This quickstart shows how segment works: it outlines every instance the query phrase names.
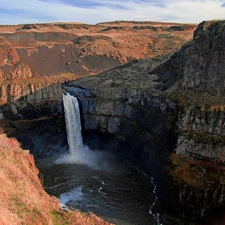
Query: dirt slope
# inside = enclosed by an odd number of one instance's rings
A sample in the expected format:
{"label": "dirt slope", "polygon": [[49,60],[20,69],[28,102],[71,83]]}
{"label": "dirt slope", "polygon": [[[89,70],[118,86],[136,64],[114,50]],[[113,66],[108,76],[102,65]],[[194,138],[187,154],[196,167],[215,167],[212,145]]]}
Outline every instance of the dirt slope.
{"label": "dirt slope", "polygon": [[51,197],[43,190],[38,174],[39,172],[35,165],[33,156],[29,152],[28,150],[22,150],[17,140],[13,138],[9,138],[4,134],[0,134],[0,181],[1,185],[0,194],[0,225],[17,225],[21,224],[34,225],[36,224],[41,225],[67,224],[86,225],[93,224],[110,225],[94,215],[86,215],[76,211],[67,213],[60,211],[58,201],[55,197]]}

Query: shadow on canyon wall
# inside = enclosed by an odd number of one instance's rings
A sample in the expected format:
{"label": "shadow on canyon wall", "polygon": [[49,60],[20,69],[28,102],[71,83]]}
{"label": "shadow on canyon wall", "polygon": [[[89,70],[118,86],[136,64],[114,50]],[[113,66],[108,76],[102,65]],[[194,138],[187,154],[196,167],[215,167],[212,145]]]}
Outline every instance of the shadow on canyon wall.
{"label": "shadow on canyon wall", "polygon": [[60,83],[56,83],[39,89],[31,92],[17,99],[2,105],[0,108],[1,119],[0,124],[1,124],[2,132],[6,133],[10,137],[16,137],[22,145],[24,149],[29,149],[36,159],[45,157],[49,156],[53,154],[58,154],[65,150],[67,146],[65,125],[61,99],[62,91]]}

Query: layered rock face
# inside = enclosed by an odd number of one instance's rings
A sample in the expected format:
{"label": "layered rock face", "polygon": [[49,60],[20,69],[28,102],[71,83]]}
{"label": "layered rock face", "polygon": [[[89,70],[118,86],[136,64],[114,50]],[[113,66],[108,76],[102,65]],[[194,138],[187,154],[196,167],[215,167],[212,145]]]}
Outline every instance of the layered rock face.
{"label": "layered rock face", "polygon": [[[40,84],[35,85],[33,84],[28,85],[26,84],[11,83],[6,86],[2,85],[0,88],[1,92],[1,100],[4,102],[8,102],[8,104],[1,106],[1,118],[6,119],[31,119],[38,118],[42,116],[55,115],[62,112],[61,99],[62,93],[61,84],[58,83],[47,86]],[[46,111],[49,110],[49,112]]]}
{"label": "layered rock face", "polygon": [[[62,111],[61,88],[60,84],[87,75],[93,75],[101,71],[116,67],[145,57],[151,58],[160,55],[160,57],[173,51],[178,48],[185,42],[191,38],[196,25],[149,22],[133,22],[117,21],[119,22],[105,23],[93,25],[72,23],[32,24],[9,26],[0,26],[0,116],[3,129],[10,135],[16,135],[21,142],[33,152],[30,139],[24,142],[23,136],[32,128],[25,130],[23,135],[21,129],[18,135],[17,129],[14,129],[18,120],[27,120],[27,124],[37,124],[38,120],[42,122],[37,126],[42,126],[49,123],[53,124],[51,117],[56,118],[56,122],[60,120],[62,125]],[[50,137],[47,131],[46,135],[42,134],[41,143],[47,143],[47,140],[56,140]],[[56,129],[64,132],[63,125]],[[61,132],[58,132],[57,137],[62,137]],[[43,118],[47,119],[43,123]]]}
{"label": "layered rock face", "polygon": [[[171,88],[166,90],[168,97],[176,102],[179,111],[177,124],[178,132],[178,139],[174,150],[176,154],[171,155],[167,169],[168,173],[167,185],[165,189],[166,197],[169,199],[166,204],[170,205],[171,201],[179,210],[168,208],[172,214],[185,218],[193,219],[202,217],[213,211],[213,209],[224,206],[224,154],[225,150],[224,123],[224,91],[223,72],[225,64],[224,56],[225,48],[224,41],[225,21],[211,21],[201,23],[195,31],[193,39],[182,47],[181,50],[173,54],[169,60],[150,71],[151,74],[157,74],[161,80],[172,74],[176,77],[176,84]],[[158,89],[163,90],[162,86],[158,85]]]}
{"label": "layered rock face", "polygon": [[[156,96],[152,96],[145,92],[137,89],[126,89],[116,88],[112,90],[100,90],[84,89],[84,85],[82,88],[72,88],[65,86],[65,90],[75,96],[80,100],[82,108],[82,113],[84,117],[84,129],[91,130],[98,130],[102,132],[114,133],[119,131],[121,119],[126,118],[131,120],[137,120],[136,115],[135,108],[141,107],[141,108],[152,111],[156,111],[164,113],[171,111],[175,111],[175,103],[167,99],[161,98]],[[151,128],[156,134],[161,135],[163,132],[156,130],[160,127]],[[145,122],[143,118],[143,127]],[[108,116],[111,119],[107,119]],[[104,94],[104,98],[102,97]]]}
{"label": "layered rock face", "polygon": [[170,224],[170,219],[165,215],[173,215],[186,220],[193,220],[201,218],[211,213],[216,209],[224,206],[224,177],[224,151],[225,147],[224,130],[224,112],[223,83],[223,74],[222,70],[224,66],[223,52],[225,48],[223,40],[224,32],[224,21],[216,21],[201,23],[195,33],[194,38],[162,63],[156,66],[152,61],[142,61],[127,68],[120,68],[106,72],[92,78],[85,78],[69,84],[65,89],[80,99],[83,118],[84,130],[113,134],[114,138],[108,140],[104,147],[109,146],[115,149],[120,149],[119,153],[137,163],[157,180],[159,187],[164,181],[164,222]]}
{"label": "layered rock face", "polygon": [[192,156],[196,158],[209,160],[218,163],[224,164],[225,160],[224,155],[224,148],[225,150],[224,143],[224,123],[223,123],[225,115],[223,111],[218,110],[214,111],[195,111],[190,108],[184,112],[180,114],[179,121],[179,127],[181,131],[180,136],[178,140],[178,145],[176,149],[176,153],[183,155],[188,155]]}

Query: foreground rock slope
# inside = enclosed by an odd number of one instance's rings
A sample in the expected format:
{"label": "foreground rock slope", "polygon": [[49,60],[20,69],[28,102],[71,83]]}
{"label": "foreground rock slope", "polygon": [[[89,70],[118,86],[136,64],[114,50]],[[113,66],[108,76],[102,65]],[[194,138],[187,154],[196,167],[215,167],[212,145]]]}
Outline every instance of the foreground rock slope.
{"label": "foreground rock slope", "polygon": [[42,186],[41,181],[38,176],[39,172],[35,165],[33,156],[26,150],[21,149],[18,141],[13,138],[9,138],[4,134],[0,134],[0,180],[1,184],[0,197],[0,224],[4,225],[29,224],[27,225],[41,224],[47,224],[51,225],[62,224],[75,224],[79,225],[96,224],[111,225],[92,214],[86,215],[76,211],[67,213],[60,211],[59,203],[57,198],[49,196],[44,190]]}
{"label": "foreground rock slope", "polygon": [[0,223],[3,224],[21,224],[25,223],[32,224],[38,223],[43,224],[53,224],[53,221],[50,215],[52,210],[59,210],[59,204],[57,199],[53,197],[48,196],[46,192],[42,188],[40,181],[38,177],[38,170],[35,166],[34,160],[33,156],[29,154],[29,151],[20,149],[20,145],[14,138],[7,138],[5,134],[0,134],[0,141],[1,173],[0,177],[1,181],[1,186],[0,197],[1,201],[0,206],[1,210]]}

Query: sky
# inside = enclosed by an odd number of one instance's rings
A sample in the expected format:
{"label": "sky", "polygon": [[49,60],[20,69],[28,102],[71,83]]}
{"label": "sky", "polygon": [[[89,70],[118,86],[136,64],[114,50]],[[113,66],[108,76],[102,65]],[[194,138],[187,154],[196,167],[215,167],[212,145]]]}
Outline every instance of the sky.
{"label": "sky", "polygon": [[89,24],[95,24],[101,22],[106,22],[118,20],[139,21],[153,21],[168,22],[191,23],[199,23],[205,20],[221,19],[225,19],[225,0],[164,0],[160,1],[156,0],[0,0],[0,24],[21,24],[34,23],[57,22],[81,22]]}

